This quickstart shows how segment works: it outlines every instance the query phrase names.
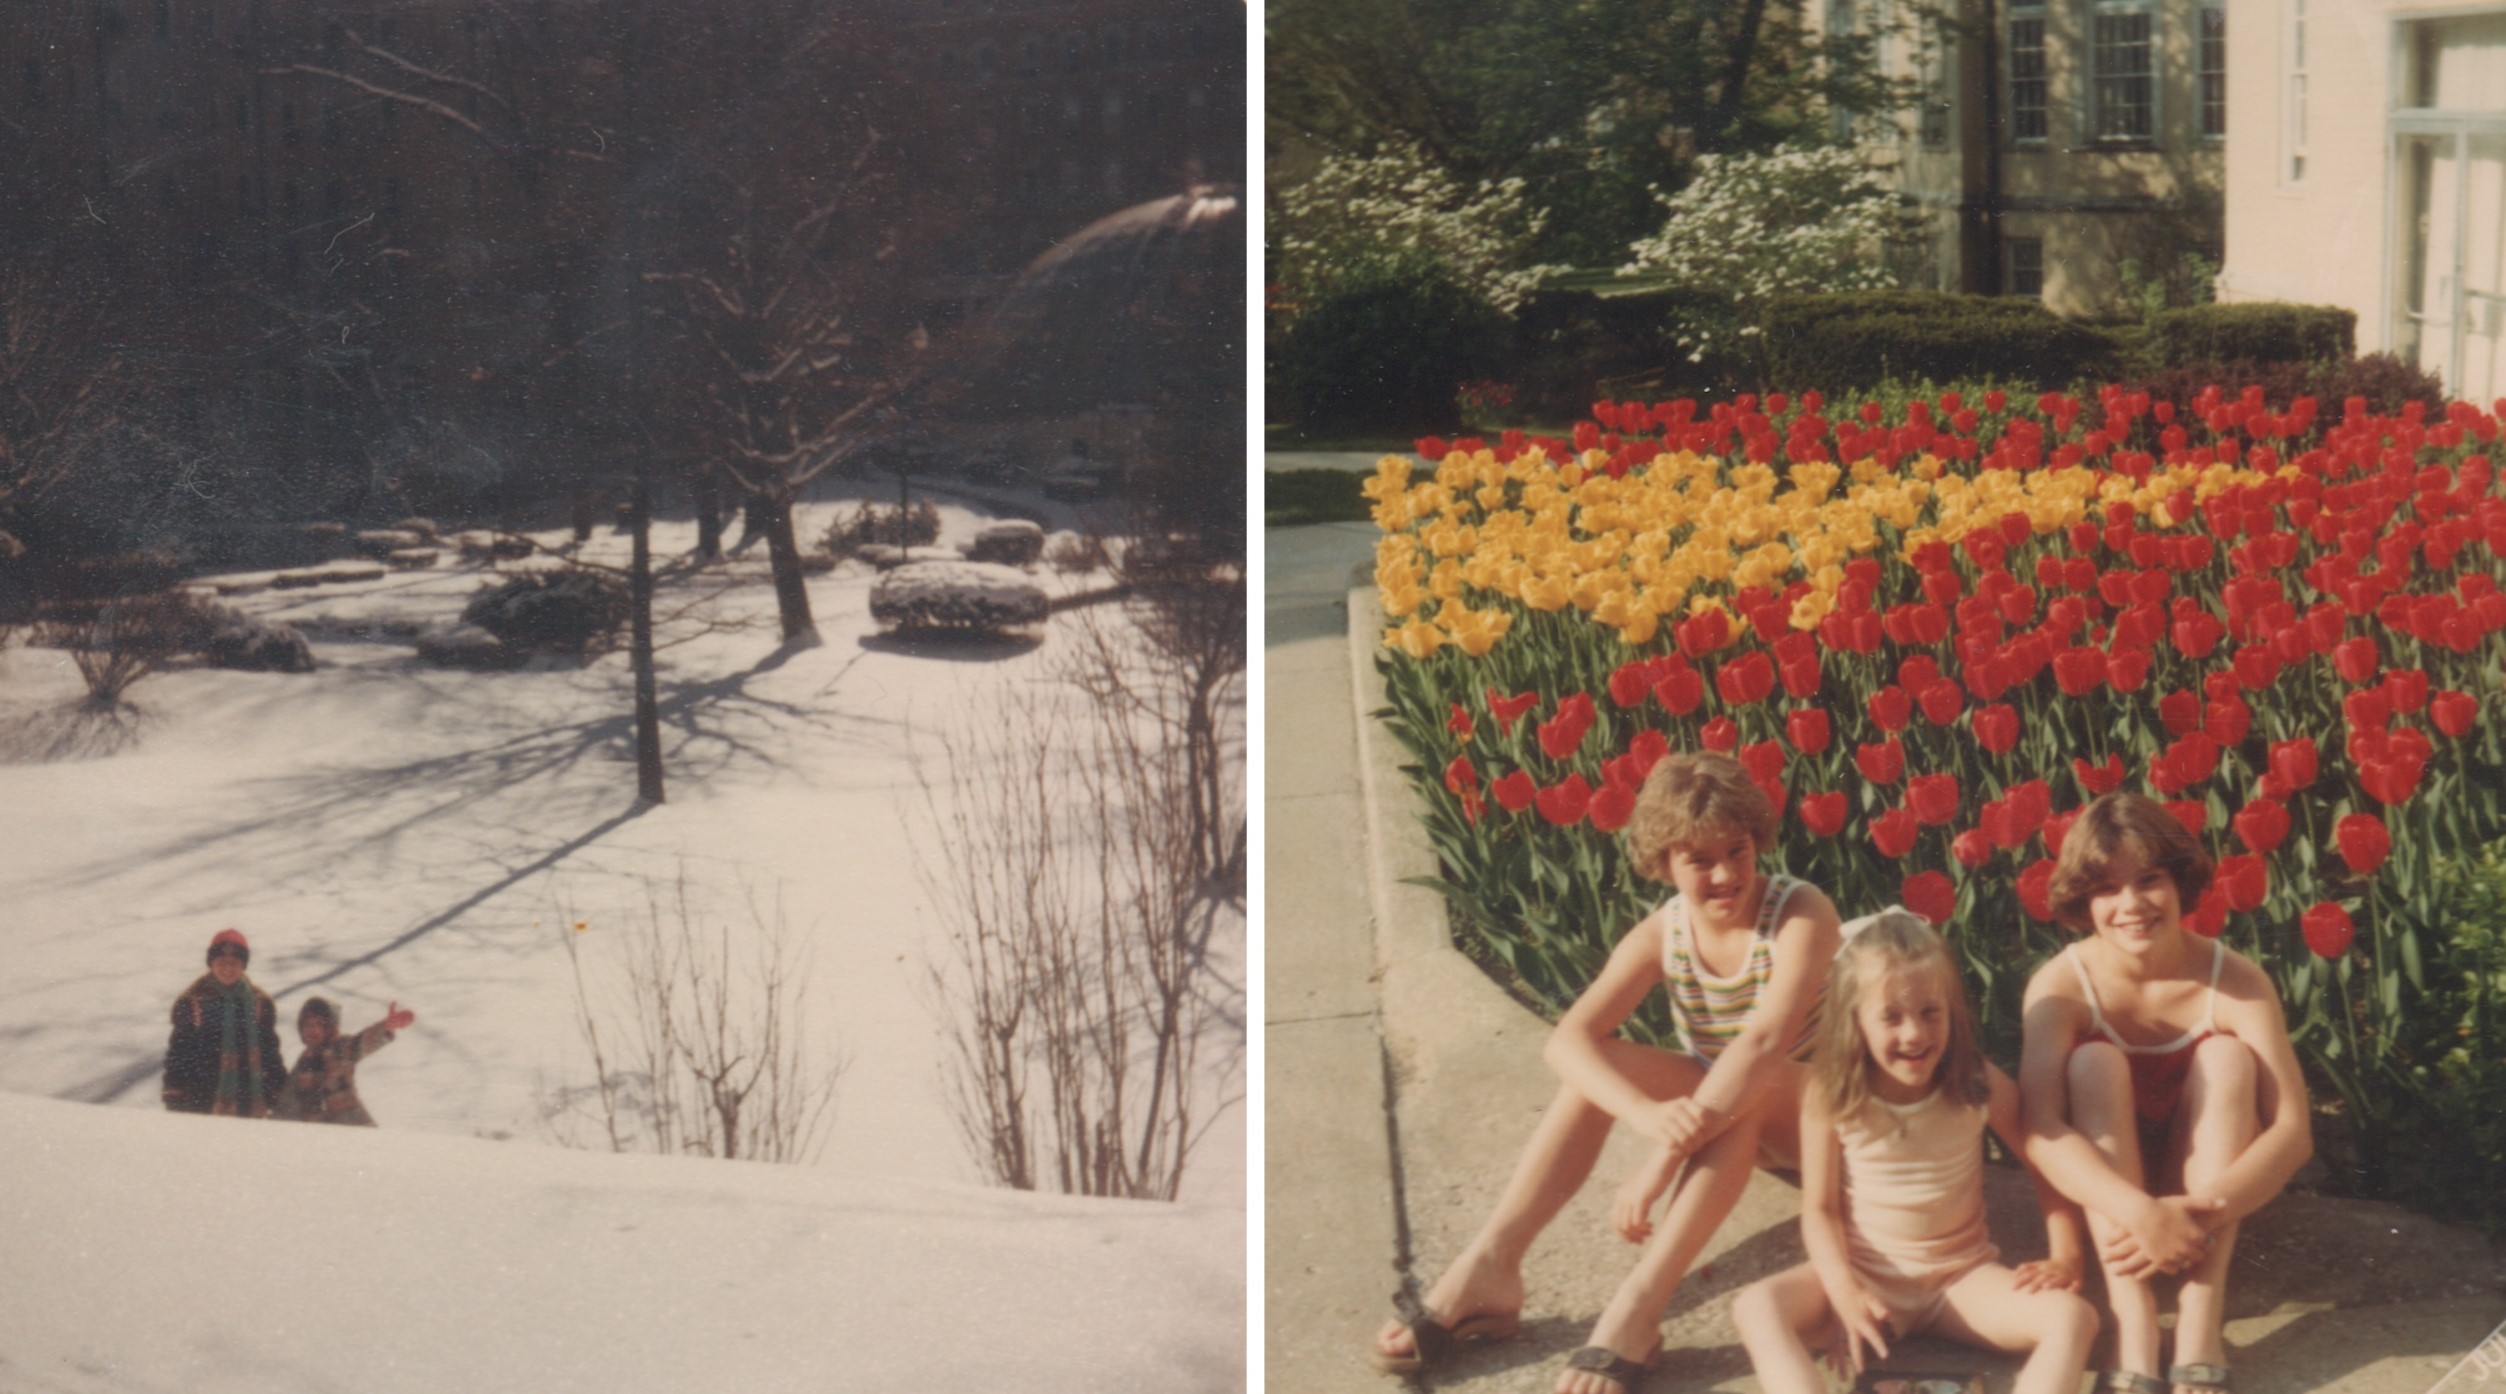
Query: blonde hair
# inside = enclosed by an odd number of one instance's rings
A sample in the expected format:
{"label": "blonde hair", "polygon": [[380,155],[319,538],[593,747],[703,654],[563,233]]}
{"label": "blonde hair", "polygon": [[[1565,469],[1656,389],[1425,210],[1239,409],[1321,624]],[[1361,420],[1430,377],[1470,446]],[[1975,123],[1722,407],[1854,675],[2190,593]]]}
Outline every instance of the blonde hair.
{"label": "blonde hair", "polygon": [[1656,881],[1669,881],[1669,855],[1680,848],[1704,845],[1730,835],[1747,835],[1761,854],[1775,844],[1781,826],[1772,802],[1736,760],[1719,753],[1671,754],[1657,762],[1640,789],[1625,833],[1633,871]]}
{"label": "blonde hair", "polygon": [[1947,1030],[1935,1078],[1946,1097],[1955,1102],[1982,1103],[1989,1096],[1989,1083],[1962,980],[1945,940],[1926,920],[1910,911],[1893,907],[1877,915],[1843,944],[1832,962],[1811,1069],[1811,1089],[1832,1118],[1841,1121],[1860,1111],[1874,1095],[1869,1080],[1874,1065],[1858,1019],[1863,994],[1891,974],[1930,970],[1939,974],[1946,989]]}
{"label": "blonde hair", "polygon": [[2047,890],[2056,920],[2076,930],[2089,928],[2088,900],[2110,880],[2114,865],[2129,858],[2143,867],[2165,871],[2177,889],[2180,914],[2189,915],[2212,883],[2215,865],[2204,847],[2163,804],[2139,794],[2119,791],[2101,796],[2086,806],[2068,832]]}

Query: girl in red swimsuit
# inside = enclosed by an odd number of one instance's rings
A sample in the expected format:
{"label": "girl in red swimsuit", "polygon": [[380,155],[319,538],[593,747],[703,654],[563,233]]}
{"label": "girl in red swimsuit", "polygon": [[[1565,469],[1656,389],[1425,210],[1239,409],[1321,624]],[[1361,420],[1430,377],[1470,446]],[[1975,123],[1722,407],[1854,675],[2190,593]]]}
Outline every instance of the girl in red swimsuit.
{"label": "girl in red swimsuit", "polygon": [[[2230,1385],[2222,1329],[2226,1278],[2239,1220],[2277,1195],[2311,1154],[2310,1116],[2300,1069],[2273,983],[2250,959],[2188,931],[2182,920],[2213,879],[2211,857],[2162,804],[2138,795],[2116,792],[2089,804],[2063,843],[2050,892],[2058,920],[2087,933],[2036,972],[2027,989],[2020,1087],[2028,1132],[2028,1158],[2055,1187],[2087,1210],[2113,1310],[2116,1368],[2101,1375],[2098,1389],[2124,1394],[2216,1394]],[[2182,1274],[2172,1358],[2162,1359],[2156,1276]]]}

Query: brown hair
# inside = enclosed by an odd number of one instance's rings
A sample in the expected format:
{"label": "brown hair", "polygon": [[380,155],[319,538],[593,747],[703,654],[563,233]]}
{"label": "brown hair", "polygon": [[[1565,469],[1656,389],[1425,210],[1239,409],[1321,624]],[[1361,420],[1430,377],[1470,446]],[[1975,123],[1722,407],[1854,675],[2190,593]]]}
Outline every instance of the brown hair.
{"label": "brown hair", "polygon": [[1830,965],[1811,1068],[1811,1088],[1834,1120],[1848,1119],[1873,1097],[1869,1079],[1873,1066],[1858,1020],[1862,994],[1893,972],[1934,971],[1946,985],[1947,1030],[1935,1077],[1945,1097],[1956,1103],[1982,1103],[1989,1097],[1989,1084],[1963,982],[1945,940],[1923,917],[1893,906],[1881,912],[1845,942]]}
{"label": "brown hair", "polygon": [[1729,835],[1748,835],[1761,853],[1776,844],[1780,819],[1771,801],[1736,760],[1718,753],[1671,754],[1658,761],[1641,787],[1625,834],[1634,871],[1656,881],[1670,881],[1668,858],[1676,849],[1701,845]]}
{"label": "brown hair", "polygon": [[2144,868],[2161,869],[2175,884],[2182,914],[2189,915],[2213,882],[2214,862],[2200,843],[2164,805],[2145,796],[2121,791],[2105,794],[2088,805],[2070,828],[2049,884],[2048,895],[2056,920],[2074,929],[2089,928],[2088,900],[2103,886],[2111,883],[2114,865],[2129,858]]}

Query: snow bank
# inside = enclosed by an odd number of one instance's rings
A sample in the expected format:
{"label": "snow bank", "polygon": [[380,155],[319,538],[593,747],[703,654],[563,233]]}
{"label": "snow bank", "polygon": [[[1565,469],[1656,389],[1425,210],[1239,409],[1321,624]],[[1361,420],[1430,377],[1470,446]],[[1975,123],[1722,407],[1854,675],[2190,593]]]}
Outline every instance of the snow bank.
{"label": "snow bank", "polygon": [[1060,1198],[764,1165],[585,1153],[422,1134],[177,1116],[0,1094],[0,1233],[14,1278],[0,1285],[0,1388],[79,1394],[356,1389],[359,1393],[680,1394],[685,1391],[1090,1394],[1118,1390],[1225,1391],[1244,1387],[1244,1220],[1241,1210]]}

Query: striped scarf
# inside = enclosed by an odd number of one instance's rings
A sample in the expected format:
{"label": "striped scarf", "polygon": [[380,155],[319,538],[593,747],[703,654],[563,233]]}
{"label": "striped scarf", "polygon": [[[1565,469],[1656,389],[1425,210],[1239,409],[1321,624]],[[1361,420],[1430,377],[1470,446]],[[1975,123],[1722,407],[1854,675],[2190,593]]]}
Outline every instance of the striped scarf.
{"label": "striped scarf", "polygon": [[260,1051],[255,992],[247,979],[239,977],[235,983],[218,989],[215,1000],[220,1013],[220,1040],[219,1071],[212,1113],[217,1115],[259,1117],[266,1113],[263,1090],[263,1064]]}

